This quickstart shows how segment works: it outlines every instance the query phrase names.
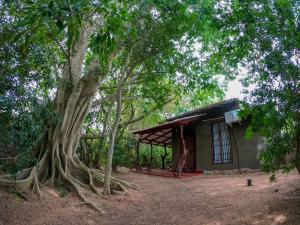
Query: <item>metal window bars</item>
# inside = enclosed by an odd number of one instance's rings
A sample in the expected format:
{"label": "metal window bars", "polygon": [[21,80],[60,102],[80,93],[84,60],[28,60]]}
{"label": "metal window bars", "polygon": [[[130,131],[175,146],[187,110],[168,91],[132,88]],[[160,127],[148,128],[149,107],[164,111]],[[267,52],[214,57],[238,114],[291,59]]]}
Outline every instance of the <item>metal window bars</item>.
{"label": "metal window bars", "polygon": [[220,122],[216,123],[213,123],[211,128],[212,134],[212,147],[213,159],[213,163],[218,164],[226,163],[230,163],[232,162],[232,158],[230,142],[228,127],[228,125],[224,122]]}

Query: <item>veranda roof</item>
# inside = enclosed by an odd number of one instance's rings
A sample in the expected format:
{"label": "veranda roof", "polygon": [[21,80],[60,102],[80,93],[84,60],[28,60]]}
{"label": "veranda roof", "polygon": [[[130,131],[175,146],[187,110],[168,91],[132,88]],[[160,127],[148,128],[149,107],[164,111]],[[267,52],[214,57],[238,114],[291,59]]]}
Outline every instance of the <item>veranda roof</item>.
{"label": "veranda roof", "polygon": [[177,119],[160,124],[154,127],[140,130],[132,132],[135,134],[139,134],[140,136],[139,142],[141,143],[157,145],[168,147],[172,147],[172,128],[184,125],[187,125],[196,121],[206,114],[198,114],[200,115],[196,115]]}
{"label": "veranda roof", "polygon": [[168,118],[167,121],[154,127],[140,130],[132,132],[135,134],[139,134],[140,138],[139,142],[149,144],[159,145],[161,146],[172,147],[172,128],[177,127],[183,125],[187,125],[204,118],[208,119],[217,117],[219,115],[224,113],[228,109],[239,108],[239,100],[235,98],[234,99],[230,99],[219,102],[209,105],[190,111],[181,114],[174,117]]}
{"label": "veranda roof", "polygon": [[231,98],[233,99],[229,99],[214,103],[214,104],[207,105],[190,111],[185,112],[176,116],[168,118],[167,121],[172,121],[176,119],[182,118],[186,118],[186,117],[195,115],[199,115],[199,113],[205,113],[208,115],[210,115],[212,111],[214,111],[218,109],[219,108],[223,109],[230,108],[239,108],[239,100],[236,98]]}

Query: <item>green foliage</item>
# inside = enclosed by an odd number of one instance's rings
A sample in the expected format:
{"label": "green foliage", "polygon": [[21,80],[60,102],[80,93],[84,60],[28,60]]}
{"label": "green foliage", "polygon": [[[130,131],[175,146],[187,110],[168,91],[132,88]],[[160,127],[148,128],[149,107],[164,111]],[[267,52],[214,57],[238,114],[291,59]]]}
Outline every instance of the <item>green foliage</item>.
{"label": "green foliage", "polygon": [[[153,125],[163,120],[166,116],[175,114],[204,105],[223,98],[224,85],[220,84],[218,76],[225,76],[225,83],[239,74],[242,67],[248,73],[243,82],[245,86],[255,85],[255,89],[248,96],[249,105],[245,105],[241,116],[251,119],[251,124],[246,133],[247,138],[251,138],[257,132],[267,138],[267,148],[261,155],[264,169],[273,172],[279,169],[289,170],[296,163],[292,160],[288,162],[285,157],[295,152],[296,137],[299,133],[300,83],[299,70],[300,34],[299,30],[300,6],[298,0],[204,1],[99,1],[79,0],[69,1],[62,0],[20,1],[3,1],[0,7],[1,30],[0,47],[0,64],[1,68],[0,87],[0,144],[15,145],[18,153],[22,153],[17,165],[6,170],[13,170],[13,174],[36,160],[32,147],[40,141],[51,120],[55,119],[52,102],[60,80],[62,68],[80,35],[81,27],[90,23],[92,18],[101,18],[101,25],[97,26],[91,38],[86,63],[97,57],[101,64],[106,66],[112,53],[115,57],[99,90],[100,99],[110,99],[104,102],[87,117],[85,129],[87,133],[103,133],[104,141],[88,141],[89,160],[95,160],[97,151],[101,148],[101,160],[103,165],[108,142],[107,138],[115,113],[114,98],[120,74],[128,73],[123,85],[123,105],[120,129],[117,140],[114,164],[127,166],[132,162],[134,154],[133,139],[127,131]],[[161,149],[154,151],[154,165],[159,166]],[[143,150],[149,158],[149,146]]]}
{"label": "green foliage", "polygon": [[135,150],[136,152],[136,141],[132,135],[123,133],[125,134],[123,134],[118,136],[115,146],[115,148],[112,166],[114,169],[118,166],[122,166],[124,167],[131,168],[134,164],[136,157]]}
{"label": "green foliage", "polygon": [[248,129],[247,136],[251,137],[254,132],[258,133],[266,137],[267,142],[267,146],[260,156],[263,163],[263,167],[266,171],[273,172],[280,169],[289,170],[296,164],[285,158],[296,151],[296,135],[299,129],[300,88],[299,84],[300,76],[299,72],[300,66],[299,61],[300,39],[299,27],[300,9],[299,1],[295,0],[283,1],[273,1],[269,0],[257,1],[229,1],[226,9],[222,3],[219,7],[219,13],[216,23],[224,33],[223,41],[218,46],[219,52],[214,55],[212,59],[221,58],[224,63],[223,68],[238,74],[242,67],[247,73],[244,82],[245,86],[253,85],[255,88],[249,94],[247,100],[249,104],[244,107],[243,117],[247,117],[251,119],[251,125]]}
{"label": "green foliage", "polygon": [[290,161],[286,161],[286,156],[289,154],[295,154],[295,149],[292,147],[295,146],[295,139],[289,135],[291,134],[289,133],[284,133],[282,134],[273,135],[273,136],[267,140],[268,144],[266,150],[262,152],[261,157],[260,155],[262,162],[262,169],[266,171],[268,171],[274,173],[278,170],[282,170],[285,172],[289,171],[295,167],[295,163],[294,159]]}
{"label": "green foliage", "polygon": [[[0,142],[2,145],[13,146],[16,150],[16,154],[20,155],[17,160],[16,164],[10,164],[3,168],[5,171],[14,175],[19,171],[36,161],[35,152],[33,152],[33,146],[39,145],[49,125],[49,121],[55,116],[50,98],[49,99],[37,94],[38,90],[31,86],[31,89],[27,89],[25,85],[34,85],[33,81],[28,82],[23,82],[23,86],[13,86],[8,89],[2,88],[3,94],[0,98]],[[5,76],[0,78],[5,78]]]}
{"label": "green foliage", "polygon": [[51,95],[51,92],[57,83],[53,74],[52,75],[54,62],[59,58],[59,54],[56,54],[56,48],[46,42],[47,38],[42,35],[38,32],[31,34],[33,28],[31,22],[35,22],[27,18],[20,10],[25,6],[6,2],[1,6],[1,22],[0,61],[1,74],[0,79],[0,144],[11,146],[16,149],[16,154],[19,156],[17,161],[1,167],[1,169],[15,176],[17,172],[36,162],[36,158],[34,148],[38,145],[49,125],[49,120],[54,117]]}
{"label": "green foliage", "polygon": [[[162,168],[162,162],[161,155],[162,157],[165,153],[165,151],[163,147],[153,145],[152,153],[152,157],[151,168]],[[150,162],[151,156],[151,146],[142,144],[140,148],[140,164],[143,165],[147,166]],[[172,150],[169,148],[167,148],[167,156],[165,159],[165,165],[167,169],[168,167],[169,165],[170,167],[172,155]]]}
{"label": "green foliage", "polygon": [[[104,144],[100,150],[97,146],[92,151],[101,151],[102,165],[106,161],[102,159],[106,152],[110,129],[115,113],[114,95],[119,85],[122,85],[122,102],[123,106],[119,133],[117,138],[113,162],[114,165],[130,165],[133,160],[133,150],[129,149],[131,137],[127,134],[129,130],[138,129],[156,124],[175,111],[190,109],[224,97],[223,89],[212,71],[206,67],[208,58],[202,57],[211,50],[207,49],[202,55],[201,49],[195,53],[195,46],[200,45],[200,37],[207,35],[203,27],[208,27],[206,23],[210,23],[210,14],[213,9],[213,3],[208,3],[188,1],[136,1],[131,1],[124,4],[108,3],[113,5],[105,10],[104,15],[111,15],[104,18],[104,27],[93,34],[90,45],[91,49],[90,58],[94,55],[99,56],[101,63],[105,64],[109,60],[105,57],[115,53],[109,74],[101,84],[99,90],[100,98],[110,100],[101,102],[100,106],[87,117],[85,129],[87,133],[101,133],[107,127]],[[121,76],[125,76],[124,83],[120,84]],[[160,155],[159,155],[156,162],[160,164]],[[92,129],[92,124],[97,125]]]}
{"label": "green foliage", "polygon": [[267,144],[265,150],[261,152],[260,156],[262,169],[266,171],[270,172],[274,174],[277,170],[281,170],[285,172],[289,171],[295,167],[295,161],[296,131],[294,122],[291,117],[285,118],[286,114],[282,114],[276,110],[276,105],[265,104],[250,107],[249,104],[245,106],[242,112],[242,116],[245,117],[251,118],[251,124],[248,128],[246,134],[250,139],[256,131],[257,132],[267,138],[266,139]]}

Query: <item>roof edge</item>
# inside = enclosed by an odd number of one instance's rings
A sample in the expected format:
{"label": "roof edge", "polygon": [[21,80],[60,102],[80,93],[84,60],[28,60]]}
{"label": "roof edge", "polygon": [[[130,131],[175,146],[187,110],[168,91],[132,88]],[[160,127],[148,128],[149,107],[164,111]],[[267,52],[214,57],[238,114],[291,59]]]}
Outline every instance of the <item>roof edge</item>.
{"label": "roof edge", "polygon": [[201,112],[201,111],[210,109],[214,107],[216,107],[220,105],[232,102],[238,102],[239,104],[240,100],[237,98],[232,98],[225,100],[211,104],[198,108],[191,110],[188,111],[180,114],[176,116],[171,117],[166,119],[166,121],[171,121],[181,118],[185,116],[187,116],[192,113],[194,113]]}

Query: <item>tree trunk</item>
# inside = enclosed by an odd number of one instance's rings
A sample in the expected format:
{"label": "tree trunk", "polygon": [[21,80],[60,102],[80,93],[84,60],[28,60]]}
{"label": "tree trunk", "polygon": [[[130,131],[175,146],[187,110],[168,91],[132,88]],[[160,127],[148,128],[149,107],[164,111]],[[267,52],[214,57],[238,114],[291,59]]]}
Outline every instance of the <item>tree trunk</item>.
{"label": "tree trunk", "polygon": [[297,123],[296,130],[296,167],[298,171],[299,175],[300,173],[300,113],[296,113],[296,119]]}
{"label": "tree trunk", "polygon": [[166,148],[166,145],[164,145],[164,155],[161,154],[162,165],[162,169],[165,170],[166,166],[165,168],[165,160],[168,155]]}
{"label": "tree trunk", "polygon": [[107,195],[112,193],[111,192],[110,185],[111,181],[112,165],[113,153],[114,151],[115,139],[117,131],[120,121],[122,105],[121,92],[121,87],[119,87],[117,91],[117,98],[116,103],[117,101],[116,113],[115,120],[113,126],[111,130],[109,141],[109,148],[105,173],[104,181],[103,194]]}
{"label": "tree trunk", "polygon": [[103,123],[103,129],[101,133],[102,138],[100,139],[97,151],[96,151],[94,163],[94,168],[100,169],[100,163],[101,151],[104,147],[104,146],[106,139],[106,135],[109,121],[110,115],[112,108],[112,106],[111,105],[109,109],[105,114],[105,119]]}
{"label": "tree trunk", "polygon": [[[96,60],[92,61],[88,68],[88,72],[86,76],[82,76],[82,67],[87,49],[90,30],[88,27],[82,27],[81,36],[75,46],[73,51],[64,67],[61,82],[59,86],[55,100],[57,114],[61,119],[51,124],[44,142],[39,152],[38,164],[17,174],[17,180],[12,180],[10,175],[0,176],[0,185],[7,187],[14,187],[19,190],[24,190],[32,188],[40,196],[42,196],[39,187],[39,183],[44,183],[54,186],[58,180],[71,188],[86,204],[101,212],[101,209],[92,202],[88,201],[81,191],[79,187],[83,187],[89,189],[98,194],[97,187],[103,186],[104,176],[103,172],[95,169],[91,169],[84,165],[76,155],[76,149],[79,143],[83,123],[92,105],[93,98],[100,78],[104,75],[100,68],[100,64]],[[124,187],[135,187],[121,180],[114,178],[110,178],[112,188],[124,191]]]}
{"label": "tree trunk", "polygon": [[296,167],[300,175],[300,133],[299,131],[297,135],[296,148]]}

